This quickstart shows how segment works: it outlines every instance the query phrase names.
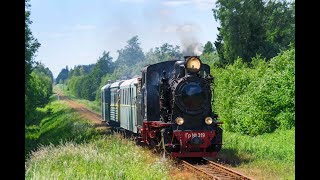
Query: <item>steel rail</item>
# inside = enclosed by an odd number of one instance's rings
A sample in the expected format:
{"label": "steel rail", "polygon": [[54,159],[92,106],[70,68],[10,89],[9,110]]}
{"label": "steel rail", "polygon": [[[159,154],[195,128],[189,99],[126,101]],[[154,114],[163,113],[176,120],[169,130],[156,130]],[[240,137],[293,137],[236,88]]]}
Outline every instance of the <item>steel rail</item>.
{"label": "steel rail", "polygon": [[204,161],[206,161],[202,164],[193,165],[184,160],[181,160],[182,166],[190,170],[198,175],[203,179],[203,178],[207,179],[222,180],[228,180],[232,179],[237,180],[253,180],[253,179],[231,169],[223,166],[219,164],[203,158]]}

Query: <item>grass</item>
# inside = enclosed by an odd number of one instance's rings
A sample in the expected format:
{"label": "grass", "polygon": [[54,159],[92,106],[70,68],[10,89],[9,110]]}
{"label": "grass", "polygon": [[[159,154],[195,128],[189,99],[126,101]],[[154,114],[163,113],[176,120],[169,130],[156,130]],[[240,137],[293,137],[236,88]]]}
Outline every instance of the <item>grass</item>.
{"label": "grass", "polygon": [[93,138],[98,133],[91,124],[87,121],[80,118],[80,116],[61,101],[53,101],[44,108],[38,108],[38,112],[44,114],[42,119],[38,125],[26,126],[25,129],[25,157],[28,158],[31,151],[37,149],[38,144],[47,145],[52,144],[56,145],[63,141],[67,141],[72,140],[79,143],[84,142],[89,139]]}
{"label": "grass", "polygon": [[69,98],[85,105],[86,108],[98,114],[101,114],[101,106],[99,102],[95,101],[91,101],[83,99],[76,98],[72,93],[69,93],[71,92],[67,90],[67,86],[62,84],[57,84],[54,89],[57,88],[58,88],[62,91],[64,95],[68,96]]}
{"label": "grass", "polygon": [[272,133],[268,134],[259,135],[254,137],[249,136],[238,133],[224,132],[223,137],[223,147],[218,157],[218,161],[225,161],[233,165],[236,169],[241,171],[245,174],[250,175],[259,179],[295,179],[295,130],[294,128],[290,130],[278,130]]}
{"label": "grass", "polygon": [[37,109],[42,113],[43,119],[40,120],[39,125],[26,126],[25,149],[25,155],[26,159],[25,166],[25,179],[169,179],[169,170],[172,164],[170,160],[164,161],[158,156],[154,154],[147,149],[135,145],[133,141],[121,138],[120,135],[102,135],[89,123],[85,119],[81,119],[79,114],[71,109],[62,101],[52,101],[44,108]]}
{"label": "grass", "polygon": [[156,157],[149,151],[141,147],[137,146],[132,142],[119,136],[105,135],[102,137],[84,144],[80,144],[73,142],[68,142],[55,147],[53,145],[42,147],[37,151],[33,153],[31,158],[26,165],[26,179],[169,179],[168,174],[170,167],[169,161],[162,161],[160,157]]}

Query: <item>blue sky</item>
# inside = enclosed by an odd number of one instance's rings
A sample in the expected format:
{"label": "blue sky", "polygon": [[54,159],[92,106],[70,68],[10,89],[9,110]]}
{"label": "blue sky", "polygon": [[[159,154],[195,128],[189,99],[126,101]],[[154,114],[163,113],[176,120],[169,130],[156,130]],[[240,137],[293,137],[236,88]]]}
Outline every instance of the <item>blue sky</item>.
{"label": "blue sky", "polygon": [[185,43],[198,43],[203,45],[208,41],[214,42],[218,33],[217,28],[220,24],[214,20],[212,10],[215,6],[215,0],[30,0],[31,8],[31,20],[33,21],[31,28],[33,35],[42,44],[38,51],[35,60],[41,62],[53,72],[55,78],[66,65],[71,69],[76,65],[85,65],[95,63],[103,51],[109,52],[115,61],[118,55],[117,51],[126,45],[126,41],[135,35],[138,35],[141,46],[144,52],[148,51],[152,48],[160,46],[166,42],[173,45],[179,45],[182,50]]}

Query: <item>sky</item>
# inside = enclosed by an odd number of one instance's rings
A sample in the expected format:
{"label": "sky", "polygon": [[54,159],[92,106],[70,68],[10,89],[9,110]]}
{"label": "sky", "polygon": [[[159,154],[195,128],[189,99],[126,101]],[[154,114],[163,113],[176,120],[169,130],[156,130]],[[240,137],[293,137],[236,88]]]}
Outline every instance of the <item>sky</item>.
{"label": "sky", "polygon": [[117,51],[125,47],[129,39],[136,35],[138,36],[141,47],[145,53],[152,48],[159,47],[163,44],[167,43],[180,46],[182,51],[186,44],[195,43],[203,46],[208,41],[214,42],[217,37],[219,23],[214,19],[212,10],[215,6],[216,0],[30,0],[31,8],[31,15],[30,16],[32,23],[30,27],[34,37],[42,44],[36,54],[35,60],[42,63],[51,70],[55,78],[66,65],[70,69],[77,65],[86,65],[96,63],[99,57],[102,56],[103,51],[109,52],[114,61],[117,59],[118,55]]}

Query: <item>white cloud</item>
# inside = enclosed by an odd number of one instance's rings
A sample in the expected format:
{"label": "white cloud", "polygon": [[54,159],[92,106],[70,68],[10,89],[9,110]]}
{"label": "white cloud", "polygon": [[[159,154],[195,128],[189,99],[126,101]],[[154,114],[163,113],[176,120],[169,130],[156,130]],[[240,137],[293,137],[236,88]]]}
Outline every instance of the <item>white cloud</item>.
{"label": "white cloud", "polygon": [[168,6],[176,6],[189,5],[193,5],[199,8],[205,8],[213,6],[215,4],[216,0],[167,0],[164,2],[162,2],[163,5]]}
{"label": "white cloud", "polygon": [[143,3],[147,1],[148,0],[120,0],[120,2],[134,3]]}
{"label": "white cloud", "polygon": [[168,9],[163,9],[159,11],[160,15],[165,16],[167,16],[173,14],[173,11]]}
{"label": "white cloud", "polygon": [[96,29],[96,26],[95,25],[85,24],[78,24],[74,26],[73,29],[76,30],[91,30]]}
{"label": "white cloud", "polygon": [[169,0],[162,3],[162,4],[166,6],[177,6],[184,5],[192,3],[192,1],[190,0]]}
{"label": "white cloud", "polygon": [[51,32],[53,33],[49,33],[48,36],[48,37],[53,38],[61,38],[66,37],[70,34],[67,33],[57,32]]}

